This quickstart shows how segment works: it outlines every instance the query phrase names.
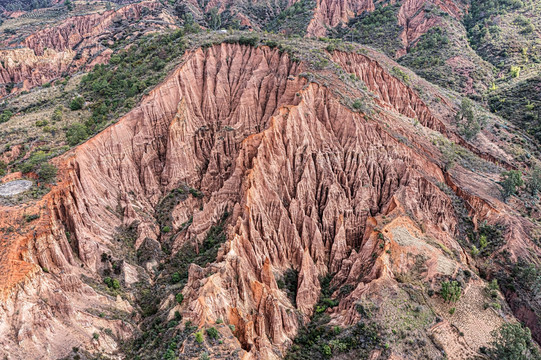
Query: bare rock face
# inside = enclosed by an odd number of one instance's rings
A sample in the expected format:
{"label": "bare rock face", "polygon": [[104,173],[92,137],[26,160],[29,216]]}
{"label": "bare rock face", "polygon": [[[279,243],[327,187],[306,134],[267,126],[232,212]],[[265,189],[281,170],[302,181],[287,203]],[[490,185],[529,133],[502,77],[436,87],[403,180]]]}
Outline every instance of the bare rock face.
{"label": "bare rock face", "polygon": [[[61,180],[34,208],[1,208],[0,279],[0,342],[4,351],[32,359],[35,350],[48,344],[47,358],[58,357],[78,345],[111,353],[116,349],[108,342],[96,343],[91,335],[98,326],[111,328],[124,337],[134,333],[130,325],[94,316],[92,309],[107,306],[129,312],[126,303],[99,294],[88,285],[99,281],[100,257],[111,250],[117,227],[138,222],[136,247],[161,240],[153,209],[168,192],[183,183],[202,192],[204,197],[179,203],[174,210],[173,232],[179,231],[189,214],[194,221],[174,238],[174,250],[189,242],[201,243],[209,229],[228,211],[227,239],[210,267],[191,266],[182,304],[177,307],[183,318],[202,328],[220,319],[235,328],[219,327],[225,338],[235,335],[223,346],[239,350],[246,359],[280,359],[303,323],[308,321],[320,292],[319,277],[332,272],[337,288],[349,284],[354,290],[329,314],[336,324],[348,325],[358,321],[357,302],[364,297],[382,298],[385,291],[395,291],[398,277],[418,270],[420,257],[424,262],[419,276],[431,284],[439,276],[452,276],[462,269],[469,259],[456,240],[458,222],[451,197],[436,184],[446,184],[469,205],[470,215],[486,221],[509,221],[515,229],[508,236],[508,249],[513,255],[522,252],[524,243],[539,252],[529,239],[525,220],[517,220],[505,206],[481,191],[490,181],[480,178],[478,190],[467,187],[464,179],[476,176],[467,169],[459,180],[444,171],[439,149],[428,140],[433,133],[456,139],[444,117],[437,116],[410,88],[392,76],[376,60],[362,54],[334,53],[331,60],[361,79],[373,94],[374,111],[352,112],[331,88],[299,77],[306,67],[276,50],[222,44],[188,53],[180,67],[144,98],[141,104],[105,131],[57,159]],[[295,304],[278,286],[274,277],[292,268],[299,271]],[[4,229],[18,219],[24,224],[16,233]],[[25,213],[40,213],[34,222],[22,222]],[[62,344],[51,340],[65,333]],[[191,357],[186,343],[182,350],[187,358]],[[420,129],[413,126],[413,118],[418,120]]]}
{"label": "bare rock face", "polygon": [[[82,69],[90,68],[97,64],[107,62],[112,51],[99,44],[103,41],[112,41],[121,36],[127,27],[136,27],[141,20],[156,20],[153,26],[169,26],[170,20],[162,11],[162,7],[158,1],[145,1],[122,7],[117,10],[111,10],[100,13],[71,17],[56,25],[41,29],[27,37],[21,42],[14,45],[9,37],[4,40],[4,49],[0,51],[0,84],[6,85],[14,83],[13,92],[28,90]],[[8,95],[6,90],[4,86],[0,90],[0,96]]]}
{"label": "bare rock face", "polygon": [[325,0],[317,0],[313,18],[308,26],[307,31],[309,35],[314,37],[323,36],[327,33],[326,27],[335,27],[343,23],[347,23],[352,18],[366,11],[370,12],[374,10],[377,1],[371,0],[355,0],[351,1],[347,0],[343,1]]}

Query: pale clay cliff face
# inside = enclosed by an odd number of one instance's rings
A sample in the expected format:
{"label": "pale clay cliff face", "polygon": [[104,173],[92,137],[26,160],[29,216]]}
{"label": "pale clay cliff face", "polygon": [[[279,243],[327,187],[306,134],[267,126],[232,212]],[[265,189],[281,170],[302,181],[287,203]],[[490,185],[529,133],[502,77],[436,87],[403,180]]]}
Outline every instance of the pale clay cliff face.
{"label": "pale clay cliff face", "polygon": [[[394,275],[407,272],[414,265],[410,253],[429,257],[423,277],[428,282],[437,274],[452,275],[469,260],[455,239],[457,224],[451,199],[434,184],[447,183],[466,203],[475,220],[503,221],[512,225],[507,249],[519,256],[529,244],[526,220],[511,217],[504,204],[479,190],[490,187],[488,180],[462,169],[465,175],[458,180],[443,172],[438,149],[404,122],[403,116],[418,119],[425,131],[439,131],[450,138],[457,136],[444,123],[453,110],[449,108],[437,117],[412,90],[388,74],[378,63],[361,54],[334,53],[333,60],[359,77],[377,97],[380,111],[375,116],[349,111],[330,89],[299,77],[305,65],[289,61],[288,56],[265,47],[253,48],[224,44],[187,54],[181,66],[118,123],[56,160],[62,181],[33,208],[2,207],[0,224],[13,224],[26,213],[39,212],[41,218],[13,233],[1,228],[0,259],[0,336],[3,352],[16,358],[57,358],[77,345],[112,353],[117,345],[106,336],[94,341],[91,334],[99,327],[107,327],[125,338],[134,332],[130,325],[93,316],[86,310],[95,306],[108,306],[131,313],[128,302],[99,295],[81,280],[82,275],[96,278],[102,252],[111,253],[114,230],[122,221],[108,209],[121,207],[124,225],[139,221],[137,247],[147,238],[159,240],[159,230],[154,219],[154,208],[166,193],[183,182],[204,192],[203,200],[191,198],[179,204],[173,213],[175,228],[193,216],[193,224],[175,240],[174,249],[193,238],[203,239],[207,230],[227,211],[231,212],[226,241],[215,264],[204,270],[192,264],[182,306],[171,308],[170,318],[176,309],[197,325],[212,324],[218,317],[235,326],[235,347],[242,347],[243,359],[278,359],[297,333],[300,321],[309,319],[320,293],[318,276],[336,272],[333,283],[354,285],[354,291],[342,301],[331,317],[336,324],[352,324],[360,318],[354,308],[356,300],[395,286]],[[297,304],[293,304],[276,283],[274,275],[291,267],[299,271]],[[425,236],[430,236],[461,256],[450,260],[440,248],[425,242]],[[379,247],[378,232],[386,235],[384,248]],[[413,148],[398,140],[397,134],[407,137]],[[134,273],[126,264],[122,274]]]}

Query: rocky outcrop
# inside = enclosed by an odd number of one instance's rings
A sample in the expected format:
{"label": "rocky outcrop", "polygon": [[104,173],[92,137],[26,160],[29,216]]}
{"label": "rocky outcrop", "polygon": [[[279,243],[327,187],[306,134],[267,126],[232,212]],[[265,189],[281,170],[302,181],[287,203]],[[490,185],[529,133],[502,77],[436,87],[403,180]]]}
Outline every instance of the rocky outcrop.
{"label": "rocky outcrop", "polygon": [[341,24],[345,24],[352,18],[366,11],[370,12],[374,10],[376,1],[372,0],[355,0],[351,1],[347,0],[343,1],[325,0],[318,0],[316,3],[316,7],[314,10],[314,15],[307,28],[307,34],[314,37],[323,36],[327,33],[327,28],[335,27]]}
{"label": "rocky outcrop", "polygon": [[[331,273],[337,289],[349,284],[353,289],[329,315],[337,324],[348,325],[360,319],[355,304],[364,296],[377,294],[396,285],[395,276],[417,272],[429,284],[439,276],[454,276],[469,259],[456,240],[458,221],[451,198],[437,184],[450,183],[458,196],[470,202],[471,215],[490,219],[497,212],[490,209],[491,196],[451,181],[440,163],[440,151],[430,140],[431,135],[452,136],[445,123],[411,89],[389,74],[378,62],[362,54],[334,53],[331,60],[362,80],[374,95],[362,98],[375,106],[371,112],[352,111],[334,89],[299,77],[307,65],[289,60],[288,54],[264,47],[255,48],[226,43],[188,53],[179,67],[143,99],[140,105],[112,126],[80,146],[55,160],[60,170],[60,182],[34,207],[1,207],[0,294],[4,300],[0,306],[0,341],[12,351],[32,359],[32,350],[49,343],[49,357],[65,352],[75,345],[112,352],[115,346],[94,342],[90,334],[104,321],[118,333],[128,336],[133,329],[93,317],[89,308],[111,307],[129,309],[122,301],[100,295],[84,283],[98,283],[102,254],[109,254],[114,246],[115,231],[119,226],[138,223],[135,247],[162,240],[154,210],[162,198],[182,183],[203,193],[202,199],[179,202],[173,211],[174,250],[190,243],[201,244],[208,230],[228,211],[227,237],[214,263],[205,268],[192,264],[178,313],[200,327],[222,320],[236,329],[220,327],[221,333],[233,336],[230,348],[241,347],[245,358],[280,359],[302,324],[308,321],[320,292],[319,277]],[[295,303],[278,287],[275,277],[292,268],[298,271],[297,294]],[[68,329],[78,329],[66,335],[61,345],[47,339]],[[525,236],[507,246],[515,252],[529,239]],[[23,224],[17,232],[6,230],[15,220]],[[25,214],[40,213],[39,219],[24,222]],[[497,215],[515,221],[511,211]],[[519,238],[524,224],[515,222]],[[419,258],[424,259],[423,270],[419,270]],[[420,122],[419,129],[412,125],[414,118]],[[45,326],[49,332],[35,332]],[[32,312],[22,311],[33,304]],[[472,173],[461,168],[467,178]],[[340,83],[338,76],[329,83]]]}

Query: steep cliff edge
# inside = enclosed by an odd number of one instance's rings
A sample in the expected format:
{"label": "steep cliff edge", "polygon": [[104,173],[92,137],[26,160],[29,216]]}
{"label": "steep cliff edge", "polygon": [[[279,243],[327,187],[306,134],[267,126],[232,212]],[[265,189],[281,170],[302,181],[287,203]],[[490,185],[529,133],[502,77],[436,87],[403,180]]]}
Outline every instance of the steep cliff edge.
{"label": "steep cliff edge", "polygon": [[[409,289],[419,296],[424,321],[411,331],[429,344],[418,352],[427,358],[437,358],[443,349],[450,358],[459,359],[464,353],[474,354],[490,340],[489,333],[512,315],[504,309],[501,314],[485,313],[487,321],[477,325],[481,304],[472,300],[485,284],[475,273],[465,281],[464,301],[456,305],[460,319],[450,317],[448,306],[437,299],[419,295],[439,289],[442,279],[463,278],[473,260],[460,242],[462,220],[455,204],[460,202],[476,222],[509,223],[505,247],[512,256],[528,256],[527,247],[540,254],[529,233],[532,225],[493,195],[495,173],[484,169],[474,172],[459,165],[448,173],[438,141],[459,141],[450,122],[455,111],[450,100],[442,96],[444,109],[436,114],[410,87],[388,73],[385,67],[365,54],[338,52],[326,54],[331,64],[314,76],[310,63],[292,61],[287,53],[275,49],[224,43],[188,53],[179,67],[144,98],[139,106],[94,138],[54,160],[60,170],[58,184],[35,205],[1,208],[0,337],[4,352],[16,358],[54,358],[66,355],[75,346],[112,355],[120,353],[117,340],[137,336],[145,316],[136,299],[138,283],[159,284],[167,289],[155,313],[170,321],[178,317],[204,330],[216,325],[225,345],[205,348],[213,357],[228,351],[236,358],[281,359],[304,324],[308,323],[323,290],[322,277],[332,275],[333,298],[338,302],[324,309],[332,325],[348,327],[364,318],[358,307],[368,300],[377,304],[382,326],[393,328],[397,320],[385,314]],[[182,257],[185,246],[194,246],[201,254],[213,228],[219,224],[226,236],[215,257],[206,266],[190,265],[184,288],[164,286],[162,270],[174,256]],[[171,349],[184,358],[199,358],[202,346],[192,335]],[[123,291],[116,298],[101,287],[109,262]],[[292,300],[278,281],[289,270],[297,271],[296,299]],[[381,347],[372,356],[406,356],[408,347],[398,346],[388,351]],[[188,324],[172,324],[174,335],[186,330]],[[181,194],[163,215],[164,201],[175,198]],[[141,256],[153,244],[156,249],[148,256]],[[124,242],[126,229],[132,231],[128,244]],[[492,161],[500,157],[495,150],[487,158]],[[127,248],[133,248],[137,256],[127,256]],[[399,335],[387,333],[391,342]]]}

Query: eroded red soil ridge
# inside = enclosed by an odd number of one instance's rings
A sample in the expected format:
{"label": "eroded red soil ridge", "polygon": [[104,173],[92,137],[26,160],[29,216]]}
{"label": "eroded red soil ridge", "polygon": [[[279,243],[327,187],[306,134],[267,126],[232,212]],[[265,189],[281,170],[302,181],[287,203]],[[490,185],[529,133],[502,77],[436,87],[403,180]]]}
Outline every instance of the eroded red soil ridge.
{"label": "eroded red soil ridge", "polygon": [[[210,228],[228,211],[227,239],[214,263],[207,267],[191,266],[182,304],[170,308],[200,327],[220,319],[233,326],[224,330],[235,336],[226,341],[244,358],[270,359],[281,358],[303,322],[308,320],[320,295],[319,277],[331,273],[337,286],[351,285],[353,289],[329,314],[334,324],[351,325],[360,319],[355,307],[360,298],[384,299],[386,292],[398,290],[396,278],[417,271],[419,259],[423,259],[423,271],[418,275],[429,285],[439,276],[453,276],[466,267],[471,258],[457,242],[459,220],[453,206],[453,196],[461,198],[474,220],[509,224],[505,245],[513,257],[527,254],[527,248],[540,251],[530,240],[528,220],[518,217],[492,194],[495,185],[486,177],[456,165],[455,178],[445,171],[440,149],[430,140],[432,136],[455,138],[447,123],[455,111],[445,98],[437,114],[411,89],[390,74],[377,61],[365,55],[335,52],[331,59],[361,79],[374,95],[372,110],[352,111],[334,88],[305,79],[306,64],[291,61],[287,54],[264,47],[255,48],[225,43],[187,53],[182,64],[137,107],[110,128],[57,159],[60,182],[34,206],[1,207],[0,337],[4,352],[32,359],[36,351],[48,358],[60,357],[76,345],[112,353],[118,348],[114,341],[92,339],[92,333],[104,326],[127,338],[134,332],[133,324],[100,318],[88,309],[103,306],[131,313],[130,302],[101,295],[88,285],[90,279],[99,279],[102,253],[115,253],[115,228],[138,221],[136,249],[147,239],[160,241],[160,230],[153,212],[160,200],[181,183],[203,192],[203,198],[190,197],[172,210],[174,233],[192,218],[191,224],[174,239],[173,250],[190,241],[202,241]],[[294,304],[277,285],[275,276],[291,268],[298,270],[298,293]],[[472,343],[442,335],[449,353],[475,350],[489,339],[472,338]],[[127,289],[137,280],[137,267],[124,261],[122,271]],[[24,215],[40,213],[39,219],[27,223]],[[478,152],[491,152],[498,144],[484,145]],[[464,322],[474,321],[477,313],[464,314]],[[447,322],[433,331],[446,335]],[[488,334],[493,327],[477,328],[479,334]]]}

